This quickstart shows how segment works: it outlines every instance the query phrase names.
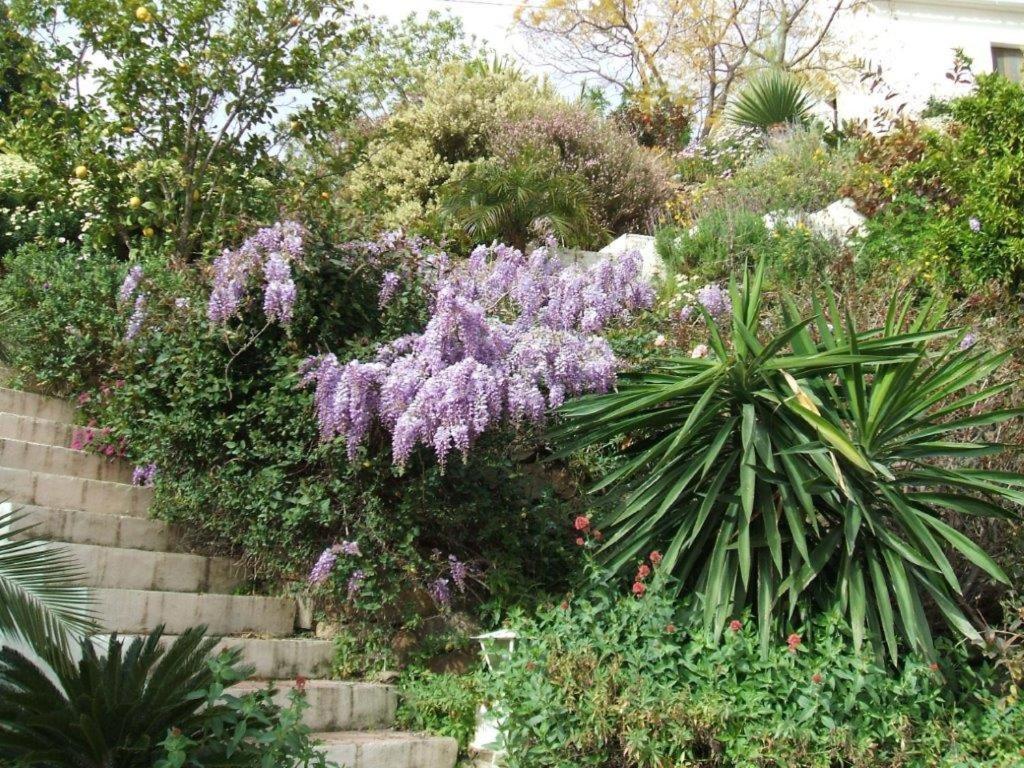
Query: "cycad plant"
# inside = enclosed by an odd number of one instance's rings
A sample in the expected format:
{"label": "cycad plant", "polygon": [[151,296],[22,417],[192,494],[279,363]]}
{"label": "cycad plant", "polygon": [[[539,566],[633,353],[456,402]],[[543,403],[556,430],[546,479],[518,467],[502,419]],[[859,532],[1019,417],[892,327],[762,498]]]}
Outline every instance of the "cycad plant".
{"label": "cycad plant", "polygon": [[7,502],[0,505],[0,639],[19,639],[40,652],[52,644],[66,649],[73,637],[83,634],[92,628],[92,605],[89,591],[81,585],[82,575],[79,565],[67,551],[27,537],[33,527],[24,523],[24,517]]}
{"label": "cycad plant", "polygon": [[729,113],[730,120],[735,124],[765,131],[773,126],[781,124],[801,124],[807,120],[812,104],[811,99],[794,75],[775,69],[756,75],[740,90]]}
{"label": "cycad plant", "polygon": [[579,175],[559,167],[552,158],[541,152],[524,152],[510,162],[488,159],[477,161],[463,177],[452,180],[441,189],[442,209],[476,242],[501,241],[523,249],[530,238],[549,232],[568,247],[587,247],[597,243],[607,234],[596,218],[590,189]]}
{"label": "cycad plant", "polygon": [[894,302],[882,327],[859,332],[831,300],[801,320],[792,301],[783,298],[784,330],[767,338],[761,323],[763,267],[739,285],[731,284],[732,314],[719,325],[704,312],[713,354],[704,359],[666,358],[654,369],[627,376],[614,393],[584,398],[566,405],[560,439],[569,451],[615,445],[621,458],[594,490],[603,492],[604,510],[595,521],[605,536],[599,553],[616,569],[627,572],[652,550],[663,552],[662,571],[675,577],[680,589],[702,594],[704,620],[716,635],[749,604],[756,607],[762,643],[768,644],[774,627],[802,608],[837,604],[847,614],[857,647],[868,635],[896,659],[901,636],[913,650],[934,654],[926,606],[932,603],[956,632],[973,639],[979,634],[960,606],[961,587],[948,555],[953,551],[998,580],[1006,580],[1000,566],[946,520],[945,513],[1007,517],[1007,507],[1024,503],[1023,476],[967,467],[964,460],[1002,450],[1000,445],[955,440],[961,431],[995,424],[1020,415],[1020,410],[985,412],[980,405],[1014,384],[980,386],[1008,356],[962,345],[963,333],[940,327],[941,307],[924,307],[911,321],[911,301]]}

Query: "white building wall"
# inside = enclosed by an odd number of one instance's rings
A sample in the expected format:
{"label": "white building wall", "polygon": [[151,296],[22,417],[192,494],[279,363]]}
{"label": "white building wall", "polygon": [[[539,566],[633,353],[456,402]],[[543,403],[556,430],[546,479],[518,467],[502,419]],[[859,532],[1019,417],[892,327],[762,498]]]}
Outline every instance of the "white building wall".
{"label": "white building wall", "polygon": [[[1024,0],[923,0],[916,2],[901,0],[872,0],[864,7],[847,15],[839,25],[840,34],[850,41],[849,55],[881,67],[884,86],[871,93],[866,84],[852,79],[838,87],[836,100],[839,119],[871,119],[877,108],[893,107],[905,101],[911,114],[921,110],[931,95],[946,98],[966,92],[966,86],[953,83],[945,76],[952,68],[955,49],[960,48],[973,60],[972,70],[976,73],[990,72],[992,68],[992,46],[1024,47]],[[895,92],[893,99],[884,99],[889,92]]]}

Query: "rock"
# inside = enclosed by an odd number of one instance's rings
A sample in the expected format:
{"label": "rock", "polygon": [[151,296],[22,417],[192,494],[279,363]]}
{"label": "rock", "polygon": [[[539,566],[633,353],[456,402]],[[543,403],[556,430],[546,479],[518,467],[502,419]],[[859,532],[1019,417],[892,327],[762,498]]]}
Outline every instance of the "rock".
{"label": "rock", "polygon": [[642,263],[641,274],[645,279],[650,280],[663,274],[664,264],[655,247],[655,238],[651,236],[635,234],[623,234],[601,249],[599,253],[617,255],[632,251],[640,252]]}
{"label": "rock", "polygon": [[832,203],[824,209],[808,214],[799,214],[788,212],[766,213],[763,218],[766,227],[773,229],[781,225],[788,227],[795,227],[802,224],[819,236],[834,242],[845,244],[852,238],[863,233],[866,217],[858,212],[853,201],[847,197]]}

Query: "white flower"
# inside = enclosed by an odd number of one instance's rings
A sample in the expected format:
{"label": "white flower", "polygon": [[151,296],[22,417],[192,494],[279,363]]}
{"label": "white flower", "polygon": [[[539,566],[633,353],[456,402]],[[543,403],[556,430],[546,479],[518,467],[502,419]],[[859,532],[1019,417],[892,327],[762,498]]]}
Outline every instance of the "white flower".
{"label": "white flower", "polygon": [[666,337],[662,334],[658,334],[656,338],[654,339],[653,344],[655,347],[660,348],[665,346],[667,342]]}
{"label": "white flower", "polygon": [[690,356],[694,359],[698,359],[706,357],[709,353],[709,347],[705,344],[698,344],[691,352]]}

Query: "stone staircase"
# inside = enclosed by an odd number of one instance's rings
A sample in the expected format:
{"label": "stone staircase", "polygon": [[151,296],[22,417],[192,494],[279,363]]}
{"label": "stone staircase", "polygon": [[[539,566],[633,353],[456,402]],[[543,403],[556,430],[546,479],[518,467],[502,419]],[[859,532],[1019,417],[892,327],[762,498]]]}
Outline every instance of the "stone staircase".
{"label": "stone staircase", "polygon": [[344,768],[453,768],[458,748],[454,739],[393,731],[398,692],[390,685],[328,680],[334,647],[330,641],[294,637],[297,603],[290,598],[232,594],[245,583],[243,571],[227,558],[201,556],[178,550],[179,537],[171,526],[146,516],[153,490],[130,485],[131,469],[122,463],[69,448],[75,409],[65,401],[0,387],[0,499],[24,512],[35,526],[30,535],[60,543],[76,555],[94,592],[101,633],[142,634],[162,623],[171,636],[199,623],[207,625],[211,634],[222,636],[221,647],[241,647],[245,662],[255,667],[256,678],[237,687],[245,691],[275,679],[282,701],[301,675],[309,705],[304,719],[316,733],[328,758]]}

